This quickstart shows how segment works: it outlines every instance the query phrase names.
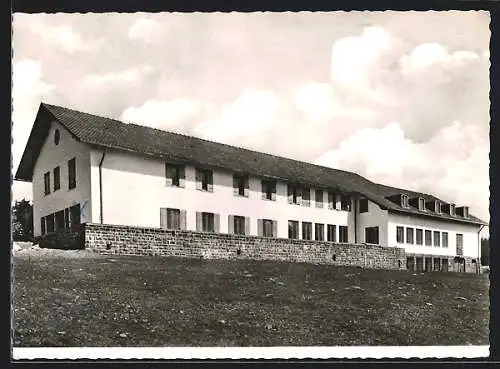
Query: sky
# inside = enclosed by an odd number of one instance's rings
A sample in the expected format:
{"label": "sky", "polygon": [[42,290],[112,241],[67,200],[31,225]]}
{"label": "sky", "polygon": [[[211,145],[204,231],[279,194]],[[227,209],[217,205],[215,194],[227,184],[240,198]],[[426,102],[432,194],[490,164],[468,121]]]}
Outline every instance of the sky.
{"label": "sky", "polygon": [[[12,166],[15,174],[41,101],[139,124],[186,134],[358,173],[372,181],[436,195],[446,201],[468,206],[472,214],[489,222],[489,13],[482,11],[402,12],[203,13],[13,14],[13,116]],[[14,181],[13,200],[32,199],[30,184]]]}

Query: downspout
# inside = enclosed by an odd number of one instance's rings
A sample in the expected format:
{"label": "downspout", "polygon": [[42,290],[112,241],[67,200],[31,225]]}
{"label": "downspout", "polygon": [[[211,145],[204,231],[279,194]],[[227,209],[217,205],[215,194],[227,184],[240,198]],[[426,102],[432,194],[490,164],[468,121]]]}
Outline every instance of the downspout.
{"label": "downspout", "polygon": [[103,150],[102,157],[99,164],[99,185],[100,205],[100,223],[103,224],[103,201],[102,188],[103,190],[102,181],[102,165],[107,151]]}
{"label": "downspout", "polygon": [[478,267],[478,273],[482,272],[481,271],[482,262],[481,259],[481,242],[480,233],[485,226],[486,225],[482,224],[478,232],[478,259],[477,263]]}
{"label": "downspout", "polygon": [[354,198],[354,243],[357,244],[357,207],[358,199],[356,198]]}

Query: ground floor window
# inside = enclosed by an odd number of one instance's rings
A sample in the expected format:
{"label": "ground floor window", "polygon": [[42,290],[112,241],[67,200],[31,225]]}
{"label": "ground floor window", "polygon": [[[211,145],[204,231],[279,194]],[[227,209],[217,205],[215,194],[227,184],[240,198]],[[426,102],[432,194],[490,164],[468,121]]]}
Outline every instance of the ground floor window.
{"label": "ground floor window", "polygon": [[411,244],[415,243],[414,242],[414,229],[412,228],[406,228],[406,243]]}
{"label": "ground floor window", "polygon": [[441,259],[439,258],[434,258],[434,262],[433,269],[435,271],[440,271],[441,269]]}
{"label": "ground floor window", "polygon": [[41,217],[41,235],[45,235],[46,232],[45,217]]}
{"label": "ground floor window", "polygon": [[276,237],[276,235],[274,235],[273,228],[274,224],[273,220],[265,219],[263,219],[263,236],[266,237]]}
{"label": "ground floor window", "polygon": [[74,204],[76,205],[71,206],[69,212],[70,210],[70,219],[71,227],[75,226],[80,224],[80,205],[78,204]]}
{"label": "ground floor window", "polygon": [[288,220],[288,238],[293,239],[298,239],[299,233],[299,222],[297,221]]}
{"label": "ground floor window", "polygon": [[241,216],[234,216],[234,221],[233,219],[234,225],[234,233],[240,235],[244,235],[245,233],[245,217]]}
{"label": "ground floor window", "polygon": [[324,224],[320,224],[316,223],[315,226],[315,240],[319,241],[323,241],[324,239]]}
{"label": "ground floor window", "polygon": [[432,257],[425,257],[425,271],[428,272],[432,271]]}
{"label": "ground floor window", "polygon": [[328,224],[327,227],[327,241],[332,242],[336,242],[336,226],[334,225]]}
{"label": "ground floor window", "polygon": [[425,230],[425,245],[428,246],[432,246],[432,232],[429,230]]}
{"label": "ground floor window", "polygon": [[50,233],[55,231],[55,218],[54,214],[49,214],[51,215],[46,216],[46,227],[47,233]]}
{"label": "ground floor window", "polygon": [[378,226],[376,227],[366,227],[365,230],[365,241],[366,243],[375,244],[379,244],[379,228]]}
{"label": "ground floor window", "polygon": [[407,269],[410,271],[414,271],[415,269],[415,258],[413,257],[407,257]]}
{"label": "ground floor window", "polygon": [[419,245],[423,245],[423,230],[421,229],[416,229],[416,244]]}
{"label": "ground floor window", "polygon": [[214,232],[215,230],[214,213],[202,212],[202,231],[205,232]]}
{"label": "ground floor window", "polygon": [[342,243],[347,243],[348,241],[348,227],[346,226],[339,226],[339,242]]}
{"label": "ground floor window", "polygon": [[404,243],[404,227],[398,226],[396,229],[396,242],[399,243]]}
{"label": "ground floor window", "polygon": [[434,231],[434,245],[435,247],[439,247],[440,245],[440,241],[441,237],[440,236],[440,232],[438,231]]}
{"label": "ground floor window", "polygon": [[424,270],[424,262],[423,257],[418,257],[415,259],[416,267],[416,271],[421,272]]}
{"label": "ground floor window", "polygon": [[448,259],[442,259],[442,271],[447,272],[448,270]]}
{"label": "ground floor window", "polygon": [[312,238],[312,223],[308,222],[302,222],[302,239],[307,240],[311,240]]}

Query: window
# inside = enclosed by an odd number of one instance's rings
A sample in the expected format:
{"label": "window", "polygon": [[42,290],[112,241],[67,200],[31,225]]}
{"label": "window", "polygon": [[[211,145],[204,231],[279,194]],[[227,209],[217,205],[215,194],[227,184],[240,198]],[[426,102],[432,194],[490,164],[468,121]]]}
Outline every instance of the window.
{"label": "window", "polygon": [[310,222],[302,222],[302,239],[307,240],[311,240],[312,238],[312,223]]}
{"label": "window", "polygon": [[416,229],[416,244],[419,245],[423,245],[423,230],[421,229]]}
{"label": "window", "polygon": [[234,234],[243,235],[245,235],[245,217],[241,216],[234,216],[233,220]]}
{"label": "window", "polygon": [[425,245],[428,246],[432,246],[432,232],[429,230],[425,230]]}
{"label": "window", "polygon": [[434,245],[435,247],[439,247],[440,245],[440,232],[438,231],[434,231]]}
{"label": "window", "polygon": [[55,229],[57,230],[66,228],[65,227],[64,214],[64,210],[62,210],[55,213]]}
{"label": "window", "polygon": [[351,209],[351,199],[349,195],[342,195],[341,198],[341,210],[348,211],[352,210]]}
{"label": "window", "polygon": [[409,197],[406,195],[402,195],[401,198],[401,204],[403,208],[409,208]]}
{"label": "window", "polygon": [[363,213],[368,212],[368,199],[360,199],[359,202],[359,213]]}
{"label": "window", "polygon": [[167,186],[176,187],[181,187],[181,188],[185,187],[185,166],[177,164],[165,163],[166,183]]}
{"label": "window", "polygon": [[70,207],[70,223],[71,227],[73,227],[80,224],[80,204],[76,204]]}
{"label": "window", "polygon": [[316,223],[315,226],[315,240],[319,241],[323,241],[324,239],[324,224],[320,224]]}
{"label": "window", "polygon": [[267,180],[262,180],[261,185],[262,183],[262,198],[266,200],[269,200],[276,201],[276,183],[275,181]]}
{"label": "window", "polygon": [[276,236],[273,231],[274,226],[274,222],[271,220],[267,219],[263,219],[263,236],[266,237],[276,237]]}
{"label": "window", "polygon": [[404,243],[404,227],[398,226],[397,225],[396,232],[396,238],[397,243]]}
{"label": "window", "polygon": [[328,224],[327,227],[327,241],[332,242],[336,242],[336,226],[334,225]]}
{"label": "window", "polygon": [[55,129],[54,134],[54,144],[57,146],[59,144],[60,140],[60,133],[59,129]]}
{"label": "window", "polygon": [[75,158],[73,158],[68,161],[68,188],[71,189],[75,188],[76,186],[76,165]]}
{"label": "window", "polygon": [[463,207],[463,216],[464,218],[468,218],[469,214],[468,215],[469,209],[468,207]]}
{"label": "window", "polygon": [[51,233],[55,231],[55,221],[54,214],[50,214],[45,217],[46,221],[46,227],[47,233]]}
{"label": "window", "polygon": [[304,206],[310,206],[310,195],[311,191],[310,188],[302,188],[301,191],[301,204]]}
{"label": "window", "polygon": [[[166,228],[169,229],[180,229],[180,209],[167,208],[166,211]],[[165,226],[165,222],[163,219],[162,225],[160,226],[164,227]],[[165,211],[164,209],[164,213],[165,215]]]}
{"label": "window", "polygon": [[434,258],[433,261],[433,271],[440,271],[441,263],[441,259],[439,258]]}
{"label": "window", "polygon": [[441,214],[441,203],[439,201],[435,201],[435,211],[437,214]]}
{"label": "window", "polygon": [[214,213],[203,212],[201,214],[201,218],[202,226],[201,228],[203,232],[215,232],[215,228]]}
{"label": "window", "polygon": [[300,204],[300,194],[299,189],[297,185],[289,184],[288,185],[288,203],[291,204]]}
{"label": "window", "polygon": [[288,238],[293,239],[298,239],[299,227],[299,222],[297,221],[293,221],[289,220],[288,223]]}
{"label": "window", "polygon": [[450,214],[451,216],[455,216],[456,214],[456,205],[454,204],[450,204]]}
{"label": "window", "polygon": [[46,232],[45,217],[41,217],[41,235],[45,235]]}
{"label": "window", "polygon": [[235,196],[239,196],[248,197],[249,195],[249,177],[245,175],[235,174],[233,176],[233,192]]}
{"label": "window", "polygon": [[321,190],[316,189],[315,192],[315,204],[316,208],[323,208],[323,191]]}
{"label": "window", "polygon": [[448,233],[446,232],[442,232],[442,247],[448,247]]}
{"label": "window", "polygon": [[60,167],[59,166],[55,168],[54,168],[53,172],[54,182],[54,191],[56,191],[60,189]]}
{"label": "window", "polygon": [[463,254],[463,234],[456,234],[456,254],[460,256],[464,255]]}
{"label": "window", "polygon": [[339,242],[342,243],[347,243],[348,241],[348,227],[346,226],[339,226]]}
{"label": "window", "polygon": [[414,242],[414,229],[412,228],[406,228],[406,243],[411,244],[415,243]]}
{"label": "window", "polygon": [[44,194],[46,195],[50,194],[50,172],[46,172],[44,175]]}
{"label": "window", "polygon": [[200,190],[209,192],[213,192],[213,172],[210,170],[200,169],[196,169],[196,179],[197,189]]}
{"label": "window", "polygon": [[335,209],[337,208],[336,203],[336,193],[331,191],[329,191],[328,194],[328,208],[331,209]]}
{"label": "window", "polygon": [[423,198],[419,198],[418,201],[419,210],[425,211],[425,200]]}
{"label": "window", "polygon": [[378,226],[376,227],[366,227],[365,230],[365,242],[371,244],[379,244],[379,228]]}

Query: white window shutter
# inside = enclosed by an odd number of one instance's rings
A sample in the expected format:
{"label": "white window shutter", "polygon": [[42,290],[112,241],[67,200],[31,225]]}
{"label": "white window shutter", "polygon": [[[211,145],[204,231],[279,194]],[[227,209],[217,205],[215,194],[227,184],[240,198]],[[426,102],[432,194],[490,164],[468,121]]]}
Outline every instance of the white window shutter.
{"label": "white window shutter", "polygon": [[202,213],[200,212],[196,212],[196,231],[201,232],[203,230],[202,227]]}
{"label": "white window shutter", "polygon": [[276,190],[277,192],[276,183],[275,185],[272,192],[272,200],[275,201],[276,201]]}
{"label": "white window shutter", "polygon": [[250,217],[245,217],[245,235],[250,235]]}
{"label": "white window shutter", "polygon": [[187,230],[187,214],[186,210],[180,210],[180,229],[183,230]]}
{"label": "white window shutter", "polygon": [[166,185],[168,186],[172,186],[172,172],[171,167],[167,164],[169,163],[165,163],[165,169]]}
{"label": "white window shutter", "polygon": [[211,171],[209,171],[208,179],[207,190],[209,192],[213,192],[213,172]]}
{"label": "white window shutter", "polygon": [[263,230],[263,219],[259,219],[257,220],[258,222],[258,236],[262,236],[261,237],[264,235]]}
{"label": "white window shutter", "polygon": [[278,221],[274,220],[272,224],[273,224],[273,228],[272,232],[273,232],[272,236],[276,238],[278,237],[277,235],[277,231]]}
{"label": "white window shutter", "polygon": [[221,232],[220,231],[220,214],[214,214],[214,231],[217,233]]}
{"label": "white window shutter", "polygon": [[238,180],[238,176],[233,174],[233,195],[238,196],[239,194]]}
{"label": "white window shutter", "polygon": [[290,184],[288,184],[288,204],[292,204],[293,202],[293,193],[292,188]]}
{"label": "white window shutter", "polygon": [[160,208],[160,228],[165,229],[167,228],[167,208]]}
{"label": "white window shutter", "polygon": [[185,188],[185,167],[183,164],[179,169],[179,187],[184,188]]}
{"label": "white window shutter", "polygon": [[232,215],[228,215],[228,234],[234,234],[234,216]]}

